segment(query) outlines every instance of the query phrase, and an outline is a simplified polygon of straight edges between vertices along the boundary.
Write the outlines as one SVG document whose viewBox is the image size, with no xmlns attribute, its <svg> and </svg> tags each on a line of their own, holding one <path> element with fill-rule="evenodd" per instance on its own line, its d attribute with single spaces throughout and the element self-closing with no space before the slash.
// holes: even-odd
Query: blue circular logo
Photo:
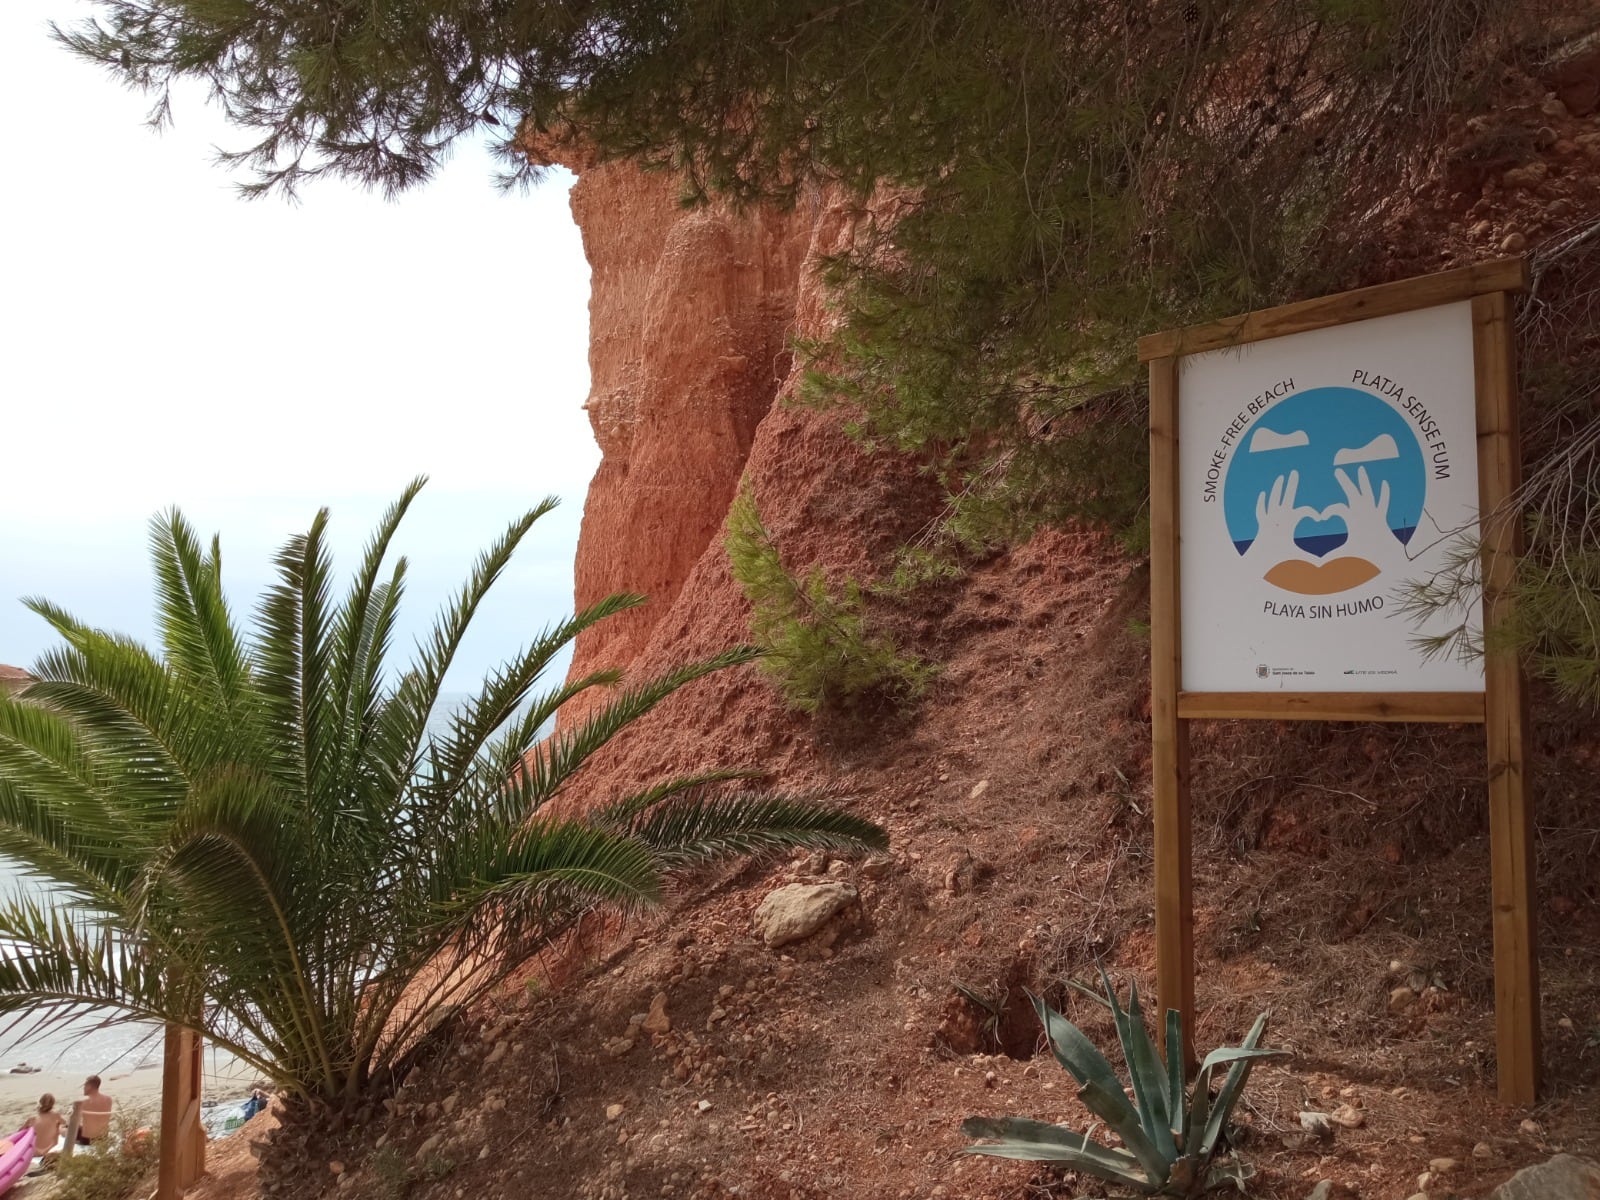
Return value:
<svg viewBox="0 0 1600 1200">
<path fill-rule="evenodd" d="M 1311 595 L 1342 591 L 1374 578 L 1404 554 L 1421 520 L 1428 480 L 1422 449 L 1408 420 L 1391 405 L 1371 393 L 1348 387 L 1322 387 L 1291 395 L 1258 417 L 1237 445 L 1223 484 L 1225 526 L 1237 552 L 1264 565 L 1263 578 L 1287 590 Z"/>
</svg>

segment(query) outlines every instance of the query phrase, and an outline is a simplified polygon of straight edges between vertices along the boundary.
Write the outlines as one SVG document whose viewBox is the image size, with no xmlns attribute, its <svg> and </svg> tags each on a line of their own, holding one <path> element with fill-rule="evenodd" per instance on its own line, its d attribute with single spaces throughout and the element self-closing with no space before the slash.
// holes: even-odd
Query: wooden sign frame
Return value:
<svg viewBox="0 0 1600 1200">
<path fill-rule="evenodd" d="M 1189 720 L 1242 719 L 1483 723 L 1487 742 L 1499 1096 L 1506 1103 L 1529 1106 L 1539 1095 L 1541 1064 L 1532 812 L 1528 790 L 1528 725 L 1523 677 L 1515 653 L 1491 648 L 1485 655 L 1483 692 L 1183 692 L 1179 512 L 1179 364 L 1183 356 L 1447 304 L 1471 301 L 1485 628 L 1495 628 L 1509 615 L 1510 588 L 1521 543 L 1521 524 L 1509 510 L 1520 483 L 1516 372 L 1510 293 L 1525 290 L 1529 277 L 1524 259 L 1506 259 L 1269 309 L 1139 339 L 1138 350 L 1150 373 L 1151 603 L 1153 787 L 1158 1001 L 1182 1013 L 1186 1040 L 1192 1037 L 1195 1016 Z M 1183 1051 L 1193 1063 L 1192 1041 Z"/>
</svg>

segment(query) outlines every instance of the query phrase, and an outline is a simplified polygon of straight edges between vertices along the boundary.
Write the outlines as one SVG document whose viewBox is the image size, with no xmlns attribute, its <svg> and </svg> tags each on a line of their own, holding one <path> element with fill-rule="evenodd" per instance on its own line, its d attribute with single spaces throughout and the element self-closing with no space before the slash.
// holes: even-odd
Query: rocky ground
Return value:
<svg viewBox="0 0 1600 1200">
<path fill-rule="evenodd" d="M 589 961 L 569 974 L 558 961 L 458 1027 L 373 1120 L 338 1137 L 277 1136 L 274 1172 L 258 1177 L 244 1141 L 212 1157 L 219 1178 L 195 1194 L 207 1200 L 271 1196 L 691 1198 L 953 1197 L 996 1200 L 1107 1194 L 1100 1186 L 1025 1165 L 958 1156 L 964 1116 L 1015 1114 L 1085 1125 L 1070 1079 L 1041 1048 L 1023 988 L 1044 992 L 1102 1044 L 1115 1038 L 1107 1016 L 1063 985 L 1104 961 L 1119 984 L 1150 982 L 1149 846 L 1142 674 L 1132 667 L 1138 592 L 1118 551 L 1089 536 L 1050 535 L 981 569 L 946 597 L 945 675 L 935 698 L 906 726 L 813 738 L 796 722 L 787 780 L 824 785 L 891 829 L 891 854 L 859 862 L 809 855 L 690 881 L 670 909 L 646 924 L 593 937 Z M 1549 807 L 1543 923 L 1550 1098 L 1531 1113 L 1495 1102 L 1486 852 L 1474 731 L 1281 726 L 1206 744 L 1198 824 L 1201 1049 L 1239 1038 L 1260 1009 L 1272 1010 L 1268 1041 L 1293 1055 L 1258 1068 L 1242 1111 L 1241 1156 L 1258 1170 L 1250 1195 L 1301 1200 L 1326 1181 L 1325 1197 L 1483 1196 L 1517 1170 L 1563 1151 L 1599 1153 L 1600 927 L 1591 874 L 1548 849 L 1593 836 L 1593 795 Z M 758 915 L 776 891 L 821 887 L 842 907 L 810 937 L 770 946 Z M 768 703 L 769 684 L 754 675 L 705 681 L 676 717 Z M 1549 722 L 1572 740 L 1545 742 L 1555 778 L 1586 781 L 1594 730 Z M 648 737 L 614 755 L 616 777 L 656 739 Z"/>
</svg>

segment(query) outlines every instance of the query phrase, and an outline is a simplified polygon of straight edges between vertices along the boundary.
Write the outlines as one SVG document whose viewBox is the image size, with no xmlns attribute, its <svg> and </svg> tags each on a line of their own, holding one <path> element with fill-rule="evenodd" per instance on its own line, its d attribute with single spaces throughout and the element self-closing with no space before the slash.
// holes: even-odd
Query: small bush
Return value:
<svg viewBox="0 0 1600 1200">
<path fill-rule="evenodd" d="M 385 1200 L 403 1200 L 409 1193 L 415 1181 L 415 1174 L 403 1156 L 394 1147 L 386 1146 L 374 1152 L 368 1160 L 367 1166 L 375 1185 L 378 1196 Z"/>
<path fill-rule="evenodd" d="M 734 500 L 728 517 L 725 543 L 733 574 L 752 606 L 751 632 L 753 640 L 765 653 L 761 666 L 775 679 L 790 707 L 809 714 L 853 708 L 874 698 L 904 705 L 922 696 L 935 669 L 914 656 L 900 653 L 888 635 L 870 632 L 861 584 L 849 579 L 836 590 L 817 565 L 801 580 L 787 571 L 747 485 Z"/>
<path fill-rule="evenodd" d="M 134 1194 L 157 1167 L 159 1152 L 159 1131 L 157 1127 L 145 1124 L 139 1111 L 131 1111 L 118 1116 L 109 1135 L 90 1147 L 78 1147 L 72 1157 L 58 1159 L 56 1188 L 51 1200 L 124 1200 Z"/>
</svg>

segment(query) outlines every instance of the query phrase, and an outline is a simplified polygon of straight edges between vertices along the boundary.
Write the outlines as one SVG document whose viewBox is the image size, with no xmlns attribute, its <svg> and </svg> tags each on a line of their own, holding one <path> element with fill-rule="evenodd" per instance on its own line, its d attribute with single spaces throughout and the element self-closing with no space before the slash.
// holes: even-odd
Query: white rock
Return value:
<svg viewBox="0 0 1600 1200">
<path fill-rule="evenodd" d="M 1302 1111 L 1299 1115 L 1299 1122 L 1303 1130 L 1307 1133 L 1322 1139 L 1331 1139 L 1335 1131 L 1333 1122 L 1327 1114 L 1311 1111 Z"/>
<path fill-rule="evenodd" d="M 1559 1154 L 1544 1163 L 1523 1169 L 1490 1193 L 1489 1200 L 1590 1200 L 1600 1194 L 1600 1167 L 1571 1155 Z"/>
<path fill-rule="evenodd" d="M 764 899 L 754 915 L 755 925 L 768 948 L 776 948 L 811 936 L 834 916 L 857 901 L 860 894 L 854 886 L 838 882 L 812 884 L 792 884 L 776 889 Z"/>
</svg>

